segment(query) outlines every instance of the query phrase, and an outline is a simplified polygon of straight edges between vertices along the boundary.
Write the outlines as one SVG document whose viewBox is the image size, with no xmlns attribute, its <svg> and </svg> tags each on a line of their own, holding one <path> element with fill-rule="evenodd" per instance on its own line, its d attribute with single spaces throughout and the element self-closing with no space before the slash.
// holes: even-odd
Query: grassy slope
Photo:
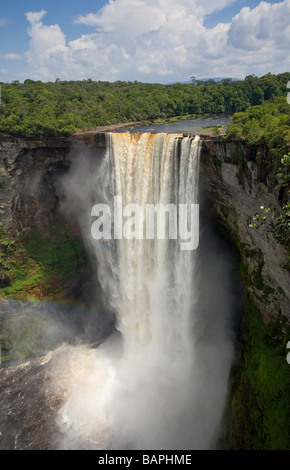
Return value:
<svg viewBox="0 0 290 470">
<path fill-rule="evenodd" d="M 86 267 L 87 255 L 82 243 L 68 235 L 67 228 L 58 226 L 51 230 L 50 234 L 45 236 L 34 229 L 28 237 L 17 240 L 10 239 L 2 228 L 0 232 L 0 300 L 12 299 L 19 301 L 39 301 L 61 301 L 71 294 L 77 283 L 80 273 Z M 2 362 L 11 359 L 11 344 L 16 342 L 3 331 L 0 317 L 0 340 L 2 356 Z M 20 343 L 24 342 L 28 344 L 24 339 L 35 334 L 34 330 L 40 327 L 29 320 L 17 328 L 18 336 L 15 340 Z M 30 355 L 33 352 L 29 349 L 21 351 L 22 358 Z"/>
<path fill-rule="evenodd" d="M 10 297 L 24 300 L 32 297 L 46 299 L 50 299 L 52 295 L 55 296 L 63 292 L 65 284 L 69 282 L 72 275 L 79 266 L 83 264 L 86 256 L 84 249 L 81 243 L 70 237 L 65 227 L 56 227 L 50 231 L 50 236 L 45 236 L 34 230 L 30 234 L 28 237 L 20 239 L 16 241 L 8 237 L 3 229 L 0 233 L 0 264 L 2 277 L 0 284 L 0 297 L 5 298 Z"/>
<path fill-rule="evenodd" d="M 276 321 L 265 325 L 251 298 L 246 293 L 246 311 L 240 329 L 240 343 L 241 347 L 239 365 L 235 375 L 235 383 L 232 400 L 232 408 L 233 416 L 231 429 L 226 445 L 228 449 L 251 450 L 286 450 L 290 448 L 290 430 L 289 426 L 290 414 L 290 373 L 286 358 L 286 343 L 290 333 L 290 328 L 286 326 L 285 319 L 279 316 Z"/>
</svg>

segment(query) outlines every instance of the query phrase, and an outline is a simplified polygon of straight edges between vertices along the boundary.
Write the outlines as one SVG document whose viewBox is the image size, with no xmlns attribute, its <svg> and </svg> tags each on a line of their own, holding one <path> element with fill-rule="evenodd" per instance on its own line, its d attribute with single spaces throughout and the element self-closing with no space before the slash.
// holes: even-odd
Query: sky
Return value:
<svg viewBox="0 0 290 470">
<path fill-rule="evenodd" d="M 0 10 L 0 82 L 29 79 L 46 81 L 87 79 L 111 81 L 115 80 L 167 83 L 179 81 L 190 81 L 190 77 L 205 78 L 229 77 L 242 79 L 251 74 L 262 76 L 269 72 L 276 74 L 290 71 L 290 0 L 276 1 L 240 0 L 55 0 L 10 0 L 2 3 Z"/>
</svg>

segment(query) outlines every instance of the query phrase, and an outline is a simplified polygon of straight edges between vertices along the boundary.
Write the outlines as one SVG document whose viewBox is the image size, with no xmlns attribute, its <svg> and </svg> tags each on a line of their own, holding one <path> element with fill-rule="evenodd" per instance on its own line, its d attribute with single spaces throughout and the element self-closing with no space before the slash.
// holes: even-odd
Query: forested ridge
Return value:
<svg viewBox="0 0 290 470">
<path fill-rule="evenodd" d="M 259 78 L 252 75 L 248 76 L 243 80 L 224 79 L 217 82 L 213 80 L 203 81 L 193 80 L 192 84 L 183 84 L 179 83 L 168 85 L 134 82 L 105 82 L 88 80 L 80 81 L 62 81 L 58 79 L 54 82 L 45 83 L 28 79 L 21 83 L 17 81 L 10 83 L 1 83 L 0 128 L 0 135 L 21 135 L 25 136 L 70 134 L 76 131 L 112 124 L 131 121 L 140 121 L 178 116 L 210 113 L 215 114 L 244 112 L 249 106 L 260 105 L 265 102 L 287 94 L 287 84 L 290 80 L 290 73 L 286 72 L 276 75 L 268 74 Z"/>
<path fill-rule="evenodd" d="M 273 157 L 273 162 L 280 162 L 282 155 L 287 152 L 288 145 L 290 141 L 290 106 L 284 97 L 278 97 L 262 104 L 255 106 L 251 106 L 243 112 L 235 113 L 227 129 L 227 138 L 230 139 L 234 138 L 240 140 L 244 140 L 250 145 L 263 145 L 268 148 L 269 154 Z"/>
</svg>

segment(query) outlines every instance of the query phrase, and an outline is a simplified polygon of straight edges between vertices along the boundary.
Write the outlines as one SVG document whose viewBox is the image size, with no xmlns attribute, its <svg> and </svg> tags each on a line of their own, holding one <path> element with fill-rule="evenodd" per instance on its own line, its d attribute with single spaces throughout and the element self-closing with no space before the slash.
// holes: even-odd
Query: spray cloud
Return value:
<svg viewBox="0 0 290 470">
<path fill-rule="evenodd" d="M 61 189 L 65 197 L 62 209 L 77 219 L 96 265 L 96 274 L 109 310 L 116 315 L 116 333 L 98 348 L 93 350 L 82 349 L 75 352 L 76 357 L 65 357 L 61 369 L 62 385 L 66 390 L 67 400 L 58 414 L 59 448 L 130 449 L 208 449 L 213 445 L 221 418 L 226 394 L 228 377 L 234 354 L 232 332 L 230 328 L 233 300 L 229 293 L 230 265 L 225 254 L 223 259 L 205 227 L 200 227 L 204 237 L 198 250 L 182 250 L 180 246 L 182 240 L 162 239 L 113 238 L 96 240 L 91 236 L 91 209 L 96 204 L 105 204 L 113 211 L 114 197 L 121 197 L 125 205 L 136 204 L 145 209 L 146 205 L 197 204 L 199 196 L 199 140 L 172 134 L 107 134 L 107 152 L 97 163 L 93 153 L 74 151 L 70 173 L 62 180 Z"/>
</svg>

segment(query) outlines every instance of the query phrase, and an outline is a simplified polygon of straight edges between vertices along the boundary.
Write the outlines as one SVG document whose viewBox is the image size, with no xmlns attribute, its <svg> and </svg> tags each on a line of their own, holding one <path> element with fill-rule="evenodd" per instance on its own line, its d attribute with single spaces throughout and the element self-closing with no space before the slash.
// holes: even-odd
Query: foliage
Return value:
<svg viewBox="0 0 290 470">
<path fill-rule="evenodd" d="M 281 166 L 277 174 L 278 188 L 285 191 L 286 197 L 285 195 L 285 200 L 288 196 L 288 198 L 283 207 L 280 216 L 276 219 L 275 228 L 275 233 L 274 235 L 277 240 L 288 248 L 289 251 L 290 247 L 290 201 L 289 197 L 290 193 L 290 151 L 288 154 L 283 156 L 281 160 Z"/>
<path fill-rule="evenodd" d="M 268 228 L 273 231 L 273 235 L 279 243 L 284 245 L 289 251 L 290 247 L 290 203 L 289 196 L 290 192 L 289 188 L 290 180 L 290 152 L 288 155 L 284 155 L 281 161 L 281 166 L 276 176 L 278 182 L 277 189 L 285 190 L 284 202 L 281 213 L 276 219 L 273 208 L 261 206 L 262 215 L 256 213 L 252 218 L 252 222 L 249 227 L 256 230 L 262 225 L 268 224 Z"/>
<path fill-rule="evenodd" d="M 29 300 L 31 305 L 22 321 L 15 318 L 11 319 L 13 328 L 10 333 L 2 327 L 0 315 L 0 329 L 1 359 L 3 363 L 13 358 L 18 359 L 27 357 L 32 353 L 36 339 L 43 336 L 44 329 L 46 325 L 42 323 L 41 318 L 37 319 L 37 314 L 33 314 L 33 304 L 39 301 L 51 301 L 62 300 L 67 295 L 73 292 L 78 281 L 87 265 L 87 254 L 82 242 L 72 237 L 66 226 L 59 225 L 52 228 L 48 234 L 42 234 L 34 229 L 25 238 L 13 240 L 4 229 L 0 229 L 0 299 L 12 299 L 20 302 Z"/>
<path fill-rule="evenodd" d="M 251 298 L 246 295 L 246 314 L 242 321 L 240 341 L 241 351 L 240 365 L 236 373 L 236 388 L 233 392 L 232 405 L 233 413 L 231 431 L 225 444 L 226 448 L 242 450 L 285 450 L 289 448 L 290 442 L 290 429 L 288 425 L 290 417 L 290 406 L 289 397 L 290 381 L 289 366 L 286 361 L 286 344 L 290 334 L 290 330 L 285 318 L 280 315 L 276 320 L 272 321 L 267 325 L 264 324 Z"/>
<path fill-rule="evenodd" d="M 275 232 L 274 236 L 280 243 L 284 245 L 289 249 L 290 247 L 290 202 L 287 202 L 283 207 L 280 215 L 276 220 L 275 228 Z"/>
<path fill-rule="evenodd" d="M 267 207 L 261 206 L 262 214 L 255 214 L 249 227 L 256 230 L 262 225 L 268 224 L 268 228 L 273 231 L 275 238 L 289 249 L 290 245 L 290 206 L 289 195 L 290 173 L 290 153 L 286 154 L 290 139 L 290 122 L 289 105 L 284 98 L 278 98 L 272 102 L 266 102 L 261 105 L 248 108 L 245 112 L 234 114 L 232 122 L 227 129 L 227 139 L 242 139 L 251 145 L 264 147 L 269 155 L 268 161 L 260 157 L 259 152 L 257 155 L 257 162 L 267 164 L 268 168 L 273 174 L 273 178 L 277 183 L 276 189 L 281 190 L 282 209 L 281 214 L 275 219 L 273 210 Z M 282 159 L 280 155 L 284 155 Z"/>
<path fill-rule="evenodd" d="M 55 83 L 27 80 L 23 83 L 16 82 L 8 83 L 1 83 L 0 130 L 1 135 L 9 134 L 29 136 L 38 135 L 50 135 L 69 134 L 79 130 L 121 122 L 152 120 L 199 113 L 232 113 L 244 111 L 251 105 L 257 105 L 276 96 L 286 95 L 286 86 L 290 78 L 290 72 L 277 75 L 268 74 L 260 78 L 251 76 L 241 81 L 222 80 L 218 82 L 211 80 L 207 82 L 195 82 L 195 85 L 178 83 L 170 85 L 118 81 L 114 83 L 88 80 L 82 81 L 62 81 L 58 79 Z"/>
<path fill-rule="evenodd" d="M 289 105 L 285 99 L 280 97 L 270 102 L 264 102 L 262 105 L 250 107 L 244 112 L 234 114 L 232 122 L 227 129 L 227 139 L 242 139 L 251 145 L 255 145 L 266 146 L 269 150 L 270 156 L 273 157 L 274 163 L 273 169 L 276 173 L 277 167 L 280 163 L 281 154 L 286 153 L 287 149 L 287 144 L 290 140 L 290 124 Z"/>
<path fill-rule="evenodd" d="M 289 186 L 290 182 L 290 153 L 289 151 L 288 155 L 284 155 L 281 160 L 281 166 L 277 174 L 278 188 L 283 188 Z"/>
<path fill-rule="evenodd" d="M 60 293 L 64 287 L 65 283 L 69 282 L 70 278 L 74 273 L 79 271 L 80 267 L 84 265 L 86 258 L 86 254 L 82 244 L 70 236 L 64 227 L 58 227 L 51 230 L 49 236 L 40 234 L 37 230 L 32 230 L 28 237 L 17 240 L 12 240 L 2 228 L 0 231 L 0 298 L 17 298 L 15 299 L 40 298 L 47 299 Z"/>
<path fill-rule="evenodd" d="M 249 227 L 255 229 L 256 231 L 256 229 L 267 221 L 269 220 L 269 216 L 271 213 L 271 218 L 273 221 L 273 212 L 271 208 L 269 207 L 260 206 L 260 208 L 262 212 L 262 216 L 261 217 L 258 213 L 253 216 L 252 219 L 252 224 L 249 224 Z"/>
</svg>

